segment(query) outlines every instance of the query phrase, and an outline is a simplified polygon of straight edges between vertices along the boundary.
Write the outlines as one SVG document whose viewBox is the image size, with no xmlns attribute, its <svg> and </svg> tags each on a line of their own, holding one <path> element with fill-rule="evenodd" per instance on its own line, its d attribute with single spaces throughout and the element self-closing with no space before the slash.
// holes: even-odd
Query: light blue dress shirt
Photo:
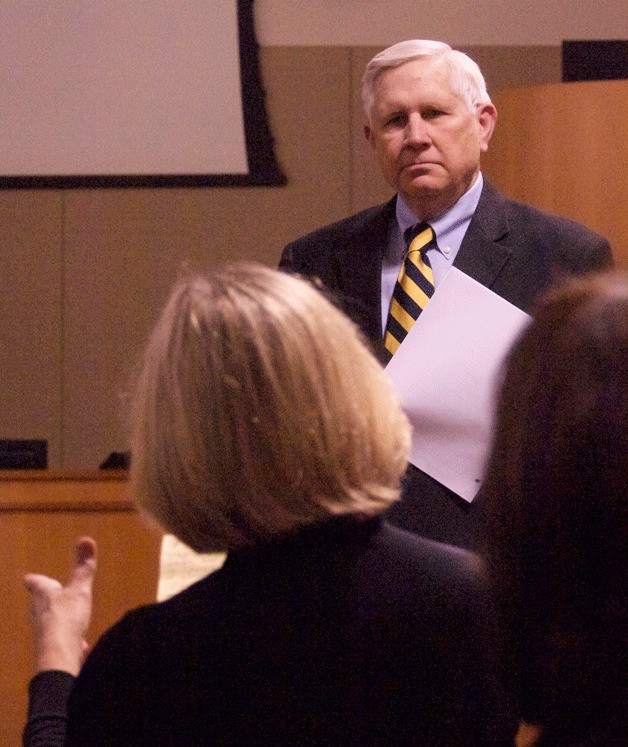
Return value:
<svg viewBox="0 0 628 747">
<path fill-rule="evenodd" d="M 435 287 L 439 284 L 453 263 L 480 198 L 483 184 L 481 172 L 472 186 L 455 204 L 450 210 L 436 220 L 429 222 L 435 233 L 438 248 L 430 248 L 427 253 L 433 271 Z M 390 303 L 397 278 L 406 254 L 406 247 L 403 235 L 406 230 L 420 221 L 398 194 L 396 209 L 397 222 L 392 225 L 389 237 L 387 251 L 383 259 L 381 285 L 382 333 L 384 333 Z"/>
</svg>

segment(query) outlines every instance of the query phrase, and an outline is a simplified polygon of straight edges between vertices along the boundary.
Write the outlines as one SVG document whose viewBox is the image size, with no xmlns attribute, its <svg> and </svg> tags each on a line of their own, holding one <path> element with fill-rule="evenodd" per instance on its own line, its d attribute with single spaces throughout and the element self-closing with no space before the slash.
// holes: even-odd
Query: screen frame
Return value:
<svg viewBox="0 0 628 747">
<path fill-rule="evenodd" d="M 275 156 L 274 145 L 265 105 L 265 92 L 262 84 L 259 61 L 259 47 L 255 37 L 253 0 L 237 0 L 240 75 L 241 83 L 244 132 L 249 173 L 196 174 L 129 174 L 41 176 L 22 176 L 0 175 L 0 189 L 146 188 L 242 187 L 286 185 L 287 180 Z"/>
</svg>

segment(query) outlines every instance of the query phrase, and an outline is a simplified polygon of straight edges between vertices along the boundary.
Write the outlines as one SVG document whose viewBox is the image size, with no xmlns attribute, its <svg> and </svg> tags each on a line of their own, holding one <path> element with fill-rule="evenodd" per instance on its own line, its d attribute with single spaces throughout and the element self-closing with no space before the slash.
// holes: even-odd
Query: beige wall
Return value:
<svg viewBox="0 0 628 747">
<path fill-rule="evenodd" d="M 382 48 L 402 39 L 412 38 L 441 39 L 457 47 L 463 45 L 559 45 L 563 39 L 626 39 L 628 28 L 625 0 L 551 0 L 507 0 L 455 0 L 447 3 L 430 1 L 404 0 L 309 0 L 299 3 L 289 0 L 255 0 L 255 15 L 258 40 L 264 46 L 378 46 Z"/>
<path fill-rule="evenodd" d="M 95 468 L 110 451 L 126 449 L 125 419 L 129 378 L 146 334 L 175 276 L 185 262 L 203 270 L 224 259 L 247 258 L 275 265 L 286 242 L 307 231 L 385 198 L 390 192 L 374 172 L 361 133 L 358 86 L 363 66 L 379 47 L 267 47 L 261 49 L 268 108 L 278 156 L 289 182 L 282 188 L 0 191 L 0 255 L 3 259 L 0 274 L 0 355 L 3 385 L 0 403 L 0 438 L 45 438 L 49 441 L 50 467 Z M 485 71 L 490 91 L 528 84 L 557 82 L 560 78 L 560 46 L 541 47 L 466 47 Z"/>
</svg>

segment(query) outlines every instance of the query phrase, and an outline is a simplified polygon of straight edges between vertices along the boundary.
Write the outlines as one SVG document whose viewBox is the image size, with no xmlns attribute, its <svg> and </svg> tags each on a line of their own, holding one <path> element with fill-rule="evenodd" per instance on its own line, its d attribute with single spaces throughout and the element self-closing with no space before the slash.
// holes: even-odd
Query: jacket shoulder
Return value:
<svg viewBox="0 0 628 747">
<path fill-rule="evenodd" d="M 299 249 L 306 246 L 319 245 L 323 246 L 340 240 L 344 241 L 349 237 L 360 233 L 366 230 L 376 230 L 378 226 L 382 228 L 387 227 L 389 220 L 395 215 L 395 197 L 386 204 L 371 207 L 345 218 L 319 228 L 289 243 L 286 247 Z"/>
<path fill-rule="evenodd" d="M 602 236 L 578 221 L 544 211 L 532 205 L 507 198 L 487 183 L 478 209 L 489 211 L 501 208 L 504 212 L 511 226 L 519 226 L 527 228 L 528 232 L 546 233 L 548 238 L 557 237 L 563 240 L 575 240 L 579 242 L 587 242 L 595 244 L 608 244 L 607 240 Z"/>
<path fill-rule="evenodd" d="M 484 236 L 514 251 L 541 255 L 551 259 L 570 272 L 580 272 L 605 269 L 613 265 L 611 245 L 606 238 L 576 220 L 552 214 L 531 205 L 507 198 L 486 181 L 472 224 Z"/>
</svg>

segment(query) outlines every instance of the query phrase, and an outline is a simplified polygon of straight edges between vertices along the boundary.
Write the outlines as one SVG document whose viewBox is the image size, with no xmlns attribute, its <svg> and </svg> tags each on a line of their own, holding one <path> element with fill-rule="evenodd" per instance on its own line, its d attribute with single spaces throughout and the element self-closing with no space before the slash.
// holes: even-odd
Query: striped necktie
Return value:
<svg viewBox="0 0 628 747">
<path fill-rule="evenodd" d="M 398 349 L 405 337 L 434 292 L 434 278 L 427 254 L 427 249 L 435 244 L 434 230 L 426 223 L 420 223 L 406 230 L 404 235 L 408 249 L 405 260 L 402 266 L 393 292 L 385 331 L 384 344 L 390 358 Z"/>
</svg>

